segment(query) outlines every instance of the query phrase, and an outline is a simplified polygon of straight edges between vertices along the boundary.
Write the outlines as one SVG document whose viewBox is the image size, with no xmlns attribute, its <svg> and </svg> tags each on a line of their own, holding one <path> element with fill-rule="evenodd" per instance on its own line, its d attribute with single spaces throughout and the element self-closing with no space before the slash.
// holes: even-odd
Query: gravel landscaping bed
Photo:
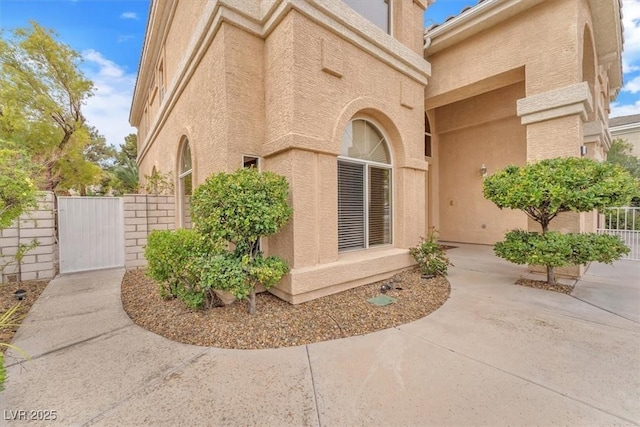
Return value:
<svg viewBox="0 0 640 427">
<path fill-rule="evenodd" d="M 15 305 L 19 303 L 20 307 L 16 313 L 16 324 L 21 321 L 44 290 L 50 281 L 41 279 L 40 281 L 29 281 L 14 283 L 0 284 L 0 314 L 5 312 Z M 18 325 L 0 329 L 0 342 L 5 343 L 10 343 L 19 326 Z M 21 301 L 17 300 L 14 295 L 15 291 L 19 289 L 27 290 L 26 297 Z M 0 345 L 0 353 L 6 352 L 6 347 Z"/>
<path fill-rule="evenodd" d="M 514 283 L 517 285 L 525 286 L 533 288 L 557 292 L 566 294 L 570 294 L 573 290 L 573 286 L 563 284 L 549 285 L 547 282 L 543 281 L 527 279 L 519 279 Z"/>
<path fill-rule="evenodd" d="M 247 301 L 238 301 L 229 306 L 195 311 L 189 310 L 179 299 L 163 300 L 159 295 L 155 282 L 146 276 L 144 270 L 131 270 L 126 272 L 122 285 L 122 298 L 124 309 L 135 323 L 146 329 L 175 341 L 195 345 L 237 349 L 255 349 L 294 346 L 364 334 L 404 324 L 421 318 L 433 312 L 445 303 L 450 293 L 450 286 L 446 278 L 421 279 L 418 269 L 398 273 L 395 278 L 359 287 L 302 304 L 292 305 L 266 292 L 256 295 L 256 315 L 252 316 L 247 313 Z M 366 300 L 380 295 L 381 285 L 389 283 L 394 287 L 385 294 L 398 300 L 394 303 L 386 306 L 374 306 Z"/>
</svg>

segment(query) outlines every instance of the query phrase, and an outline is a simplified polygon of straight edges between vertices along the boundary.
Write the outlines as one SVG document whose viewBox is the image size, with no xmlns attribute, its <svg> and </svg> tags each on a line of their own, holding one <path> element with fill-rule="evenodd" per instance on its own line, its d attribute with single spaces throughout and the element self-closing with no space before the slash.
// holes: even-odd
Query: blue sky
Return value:
<svg viewBox="0 0 640 427">
<path fill-rule="evenodd" d="M 28 25 L 28 20 L 34 20 L 43 26 L 54 30 L 60 35 L 59 39 L 81 53 L 84 59 L 81 68 L 96 86 L 95 95 L 88 102 L 84 111 L 90 124 L 97 127 L 111 145 L 120 145 L 126 135 L 136 131 L 128 125 L 129 110 L 142 46 L 149 5 L 149 0 L 0 0 L 0 27 L 7 29 Z M 640 0 L 623 0 L 623 9 L 625 33 L 625 51 L 624 55 L 625 85 L 612 107 L 612 115 L 640 114 Z M 442 22 L 449 16 L 458 14 L 464 7 L 475 5 L 478 0 L 437 0 L 425 13 L 425 25 Z"/>
</svg>

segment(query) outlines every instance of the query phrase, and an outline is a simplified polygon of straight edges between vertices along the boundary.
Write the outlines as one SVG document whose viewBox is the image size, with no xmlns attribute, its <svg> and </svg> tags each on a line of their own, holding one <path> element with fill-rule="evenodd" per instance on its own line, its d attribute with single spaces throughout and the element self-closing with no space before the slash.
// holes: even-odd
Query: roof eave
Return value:
<svg viewBox="0 0 640 427">
<path fill-rule="evenodd" d="M 425 30 L 425 47 L 425 57 L 433 54 L 476 34 L 525 10 L 534 6 L 544 0 L 485 0 L 432 29 Z"/>
</svg>

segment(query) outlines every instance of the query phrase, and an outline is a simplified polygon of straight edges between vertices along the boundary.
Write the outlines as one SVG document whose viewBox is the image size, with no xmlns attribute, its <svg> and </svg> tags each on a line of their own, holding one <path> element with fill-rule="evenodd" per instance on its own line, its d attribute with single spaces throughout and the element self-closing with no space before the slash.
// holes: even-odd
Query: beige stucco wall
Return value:
<svg viewBox="0 0 640 427">
<path fill-rule="evenodd" d="M 287 260 L 292 270 L 273 293 L 296 303 L 389 276 L 414 264 L 406 249 L 417 242 L 424 232 L 426 162 L 423 157 L 423 100 L 424 84 L 378 58 L 359 45 L 292 8 L 263 38 L 237 26 L 222 22 L 197 67 L 187 77 L 189 81 L 165 114 L 161 111 L 149 119 L 149 134 L 139 133 L 147 140 L 139 161 L 141 174 L 150 174 L 154 166 L 160 171 L 178 174 L 177 161 L 181 139 L 188 138 L 192 153 L 194 184 L 202 183 L 212 172 L 234 170 L 242 166 L 242 154 L 261 156 L 261 168 L 286 176 L 291 188 L 290 201 L 294 209 L 293 218 L 278 235 L 263 241 L 267 253 L 279 255 Z M 340 152 L 343 131 L 353 117 L 363 117 L 375 122 L 388 139 L 393 161 L 393 245 L 346 254 L 338 254 L 337 217 L 337 157 Z M 396 26 L 399 35 L 414 52 L 421 52 L 421 24 L 416 17 L 416 2 L 404 0 L 393 3 L 411 14 L 402 19 L 419 26 L 410 30 Z M 176 28 L 185 28 L 186 22 L 178 26 L 173 23 L 164 48 L 170 86 L 179 85 L 178 73 L 171 71 L 179 61 L 173 57 L 185 48 L 185 35 L 172 36 Z M 178 2 L 174 16 L 195 19 L 190 13 L 181 13 L 184 2 Z M 417 53 L 412 61 L 421 60 Z"/>
<path fill-rule="evenodd" d="M 288 15 L 266 41 L 265 51 L 266 65 L 265 69 L 267 140 L 263 150 L 265 168 L 283 174 L 291 184 L 294 215 L 290 224 L 268 243 L 271 251 L 288 256 L 293 268 L 292 274 L 279 288 L 282 293 L 317 295 L 327 285 L 338 289 L 359 284 L 362 279 L 372 277 L 371 273 L 361 267 L 359 258 L 338 253 L 337 216 L 337 157 L 340 152 L 343 129 L 353 117 L 363 117 L 374 121 L 388 137 L 394 164 L 393 180 L 394 244 L 388 248 L 407 248 L 416 243 L 424 231 L 424 189 L 426 165 L 423 160 L 423 125 L 421 105 L 413 95 L 422 93 L 423 87 L 299 14 L 293 12 Z M 412 98 L 410 108 L 403 106 L 400 93 L 402 85 L 409 88 Z M 344 263 L 339 273 L 329 263 Z M 413 262 L 404 256 L 401 266 L 406 267 Z M 346 259 L 354 259 L 345 265 Z"/>
<path fill-rule="evenodd" d="M 426 57 L 431 63 L 434 77 L 426 89 L 425 105 L 431 119 L 435 145 L 432 160 L 431 195 L 437 195 L 438 209 L 431 209 L 428 224 L 440 228 L 443 239 L 479 243 L 492 243 L 502 238 L 504 231 L 515 228 L 539 229 L 538 225 L 519 212 L 499 211 L 482 197 L 479 169 L 484 162 L 489 173 L 510 163 L 521 164 L 554 157 L 579 156 L 582 144 L 587 147 L 589 157 L 603 161 L 610 140 L 607 130 L 610 90 L 610 62 L 616 53 L 598 55 L 598 44 L 615 42 L 616 30 L 612 25 L 610 33 L 600 33 L 597 40 L 594 34 L 593 2 L 589 0 L 566 0 L 568 1 L 511 2 L 511 12 L 488 8 L 485 17 L 476 21 L 476 30 L 442 29 L 431 32 L 433 47 L 427 50 Z M 595 231 L 595 214 L 564 214 L 552 221 L 551 228 L 574 232 Z M 601 20 L 614 22 L 616 16 L 605 16 L 603 5 L 595 2 Z M 580 274 L 580 267 L 560 271 L 565 274 Z M 506 113 L 496 119 L 482 116 Z"/>
<path fill-rule="evenodd" d="M 439 188 L 433 189 L 437 193 L 440 210 L 439 230 L 441 238 L 447 241 L 492 244 L 502 239 L 507 230 L 527 227 L 526 217 L 522 212 L 509 210 L 500 211 L 494 204 L 483 197 L 481 167 L 483 163 L 490 174 L 510 164 L 523 165 L 526 161 L 526 131 L 516 114 L 516 100 L 524 95 L 524 83 L 522 82 L 435 109 L 438 139 L 438 158 Z"/>
<path fill-rule="evenodd" d="M 611 132 L 612 138 L 618 138 L 623 140 L 632 145 L 632 149 L 631 154 L 639 158 L 640 158 L 640 122 L 635 128 L 626 130 L 616 131 L 612 130 Z"/>
<path fill-rule="evenodd" d="M 486 30 L 448 48 L 427 57 L 432 65 L 432 74 L 439 77 L 432 79 L 426 90 L 427 104 L 430 108 L 468 97 L 468 93 L 483 89 L 468 88 L 467 93 L 461 89 L 500 74 L 526 65 L 526 92 L 527 96 L 563 87 L 578 81 L 580 76 L 578 40 L 578 0 L 567 1 L 544 1 L 520 14 L 492 26 Z"/>
</svg>

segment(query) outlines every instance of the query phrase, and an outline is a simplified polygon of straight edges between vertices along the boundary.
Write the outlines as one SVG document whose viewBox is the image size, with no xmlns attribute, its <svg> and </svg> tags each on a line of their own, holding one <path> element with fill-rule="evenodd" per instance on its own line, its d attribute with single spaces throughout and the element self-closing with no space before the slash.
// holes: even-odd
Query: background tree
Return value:
<svg viewBox="0 0 640 427">
<path fill-rule="evenodd" d="M 618 165 L 626 170 L 634 177 L 640 181 L 640 159 L 632 154 L 632 145 L 625 140 L 617 138 L 612 141 L 611 146 L 607 154 L 607 162 L 608 162 Z M 631 202 L 631 206 L 640 206 L 640 197 L 634 197 Z"/>
<path fill-rule="evenodd" d="M 125 141 L 114 154 L 115 163 L 111 170 L 114 176 L 113 187 L 115 192 L 119 194 L 137 193 L 139 186 L 139 173 L 136 161 L 137 157 L 137 138 L 136 134 L 130 134 L 125 137 Z"/>
<path fill-rule="evenodd" d="M 36 206 L 37 189 L 31 178 L 38 168 L 28 159 L 24 152 L 11 148 L 13 146 L 5 141 L 0 140 L 0 153 L 0 230 L 9 226 L 21 215 L 31 208 Z"/>
<path fill-rule="evenodd" d="M 209 238 L 213 242 L 221 240 L 231 244 L 230 249 L 204 260 L 201 280 L 206 286 L 230 292 L 240 299 L 249 297 L 249 314 L 255 314 L 255 286 L 260 283 L 266 288 L 273 286 L 288 272 L 288 266 L 283 260 L 272 256 L 264 259 L 259 247 L 260 238 L 275 234 L 291 217 L 292 210 L 287 201 L 289 189 L 286 179 L 270 172 L 259 172 L 254 168 L 237 170 L 234 174 L 221 173 L 213 175 L 194 191 L 191 203 L 191 212 L 197 232 Z"/>
<path fill-rule="evenodd" d="M 13 142 L 24 149 L 34 162 L 44 166 L 42 189 L 56 191 L 66 190 L 69 186 L 78 185 L 80 180 L 93 183 L 98 170 L 87 165 L 87 161 L 83 154 L 91 140 L 90 133 L 85 124 L 86 120 L 82 113 L 82 105 L 92 94 L 93 85 L 79 70 L 80 55 L 67 45 L 56 40 L 57 34 L 40 26 L 32 21 L 30 27 L 15 29 L 7 39 L 2 32 L 0 39 L 0 138 Z"/>
<path fill-rule="evenodd" d="M 640 194 L 640 185 L 626 170 L 610 163 L 600 163 L 584 158 L 557 158 L 545 160 L 525 166 L 509 166 L 484 180 L 484 196 L 495 203 L 500 209 L 507 208 L 522 210 L 531 218 L 541 225 L 542 233 L 529 233 L 517 230 L 507 233 L 505 241 L 496 243 L 495 252 L 499 256 L 517 264 L 543 265 L 547 267 L 547 283 L 555 285 L 554 267 L 582 264 L 593 261 L 610 263 L 630 251 L 617 236 L 590 234 L 564 234 L 549 230 L 549 223 L 562 212 L 587 212 L 611 206 L 625 206 L 633 196 Z"/>
<path fill-rule="evenodd" d="M 32 163 L 25 153 L 15 148 L 13 144 L 0 140 L 0 230 L 9 226 L 22 215 L 37 204 L 37 190 L 32 177 L 37 176 L 39 170 L 38 166 Z M 16 253 L 11 256 L 0 257 L 0 275 L 5 268 L 15 262 L 20 263 L 26 253 L 37 246 L 37 240 L 33 240 L 30 244 L 19 244 Z"/>
<path fill-rule="evenodd" d="M 118 151 L 116 153 L 115 158 L 117 164 L 123 164 L 129 161 L 133 161 L 135 163 L 137 159 L 137 135 L 132 133 L 126 136 L 124 144 L 121 144 Z"/>
<path fill-rule="evenodd" d="M 119 151 L 115 148 L 107 143 L 105 137 L 99 133 L 98 129 L 94 127 L 88 127 L 89 135 L 89 142 L 84 146 L 83 156 L 85 160 L 96 165 L 105 170 L 113 166 L 116 161 Z"/>
</svg>

